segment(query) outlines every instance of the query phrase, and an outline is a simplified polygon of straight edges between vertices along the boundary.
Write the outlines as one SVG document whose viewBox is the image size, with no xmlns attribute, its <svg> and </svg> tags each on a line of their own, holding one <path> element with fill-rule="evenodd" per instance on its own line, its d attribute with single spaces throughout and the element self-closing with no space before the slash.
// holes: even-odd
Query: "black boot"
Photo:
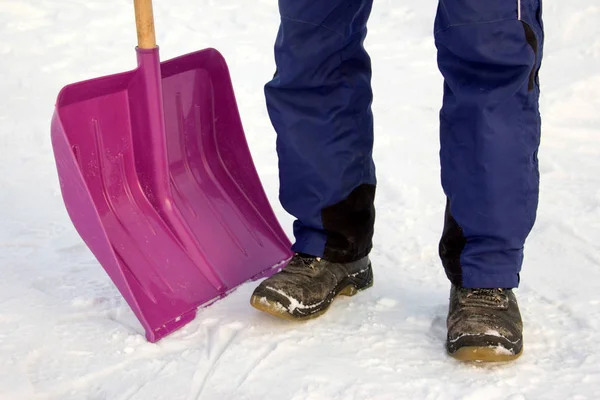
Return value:
<svg viewBox="0 0 600 400">
<path fill-rule="evenodd" d="M 453 286 L 451 290 L 449 312 L 447 321 L 448 333 L 446 346 L 448 352 L 452 357 L 464 361 L 485 361 L 489 362 L 514 360 L 522 354 L 523 344 L 522 332 L 523 326 L 516 298 L 511 289 L 470 289 Z"/>
<path fill-rule="evenodd" d="M 354 296 L 357 292 L 372 286 L 373 282 L 372 268 L 368 257 L 350 263 L 334 263 L 311 256 L 296 254 L 283 270 L 262 282 L 255 290 L 251 298 L 251 305 L 260 310 L 285 319 L 294 320 L 303 320 L 317 317 L 326 311 L 335 297 L 339 295 Z"/>
</svg>

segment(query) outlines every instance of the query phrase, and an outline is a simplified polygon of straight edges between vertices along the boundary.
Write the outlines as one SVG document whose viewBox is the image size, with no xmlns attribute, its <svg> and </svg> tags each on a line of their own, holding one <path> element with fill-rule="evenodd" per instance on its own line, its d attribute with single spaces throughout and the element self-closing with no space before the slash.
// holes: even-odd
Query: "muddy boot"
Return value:
<svg viewBox="0 0 600 400">
<path fill-rule="evenodd" d="M 509 361 L 516 359 L 522 354 L 523 345 L 522 330 L 522 322 L 516 298 L 511 289 L 469 289 L 453 286 L 451 290 L 449 312 L 447 321 L 448 333 L 446 346 L 449 354 L 456 359 L 464 361 L 479 361 L 486 362 Z"/>
<path fill-rule="evenodd" d="M 353 296 L 359 291 L 369 288 L 373 283 L 372 265 L 367 257 L 351 263 L 334 263 L 311 256 L 296 254 L 282 271 L 263 281 L 256 289 L 251 298 L 251 305 L 260 310 L 288 320 L 303 320 L 317 317 L 326 311 L 336 296 L 340 295 Z"/>
</svg>

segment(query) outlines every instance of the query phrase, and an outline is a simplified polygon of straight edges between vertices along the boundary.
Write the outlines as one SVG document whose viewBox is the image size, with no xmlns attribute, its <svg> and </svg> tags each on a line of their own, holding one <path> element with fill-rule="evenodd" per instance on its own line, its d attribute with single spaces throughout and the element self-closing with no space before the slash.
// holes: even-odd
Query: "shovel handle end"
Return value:
<svg viewBox="0 0 600 400">
<path fill-rule="evenodd" d="M 142 49 L 153 49 L 157 47 L 154 23 L 152 0 L 134 0 L 134 4 L 138 41 L 138 47 Z"/>
</svg>

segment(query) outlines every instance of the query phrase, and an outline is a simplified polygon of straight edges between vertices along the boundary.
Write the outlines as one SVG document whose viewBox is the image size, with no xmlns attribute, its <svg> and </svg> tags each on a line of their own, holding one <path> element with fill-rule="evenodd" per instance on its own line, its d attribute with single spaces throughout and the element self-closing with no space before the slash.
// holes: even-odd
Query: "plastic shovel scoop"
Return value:
<svg viewBox="0 0 600 400">
<path fill-rule="evenodd" d="M 291 256 L 290 245 L 269 204 L 252 161 L 241 123 L 227 66 L 222 56 L 215 49 L 207 49 L 161 63 L 155 42 L 151 0 L 135 0 L 138 35 L 138 68 L 132 71 L 69 85 L 59 93 L 51 131 L 53 148 L 63 197 L 69 215 L 77 231 L 113 281 L 145 329 L 147 340 L 155 342 L 192 320 L 198 308 L 224 296 L 243 282 L 273 273 Z"/>
</svg>

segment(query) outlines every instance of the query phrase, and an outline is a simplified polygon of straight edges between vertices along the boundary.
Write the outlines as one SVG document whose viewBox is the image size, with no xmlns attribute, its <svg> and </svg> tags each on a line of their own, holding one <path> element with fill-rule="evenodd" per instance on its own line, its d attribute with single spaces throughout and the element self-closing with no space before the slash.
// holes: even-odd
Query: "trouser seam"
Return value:
<svg viewBox="0 0 600 400">
<path fill-rule="evenodd" d="M 306 24 L 317 27 L 321 27 L 326 29 L 330 31 L 343 38 L 344 36 L 343 34 L 325 25 L 297 19 L 283 16 L 281 16 L 282 21 L 283 20 L 287 20 L 293 22 L 301 23 Z"/>
<path fill-rule="evenodd" d="M 445 27 L 434 32 L 434 35 L 436 35 L 443 32 L 455 27 L 470 26 L 495 23 L 506 21 L 517 21 L 517 19 L 513 18 L 500 18 L 502 19 L 490 20 L 492 21 L 475 22 L 452 24 Z"/>
</svg>

